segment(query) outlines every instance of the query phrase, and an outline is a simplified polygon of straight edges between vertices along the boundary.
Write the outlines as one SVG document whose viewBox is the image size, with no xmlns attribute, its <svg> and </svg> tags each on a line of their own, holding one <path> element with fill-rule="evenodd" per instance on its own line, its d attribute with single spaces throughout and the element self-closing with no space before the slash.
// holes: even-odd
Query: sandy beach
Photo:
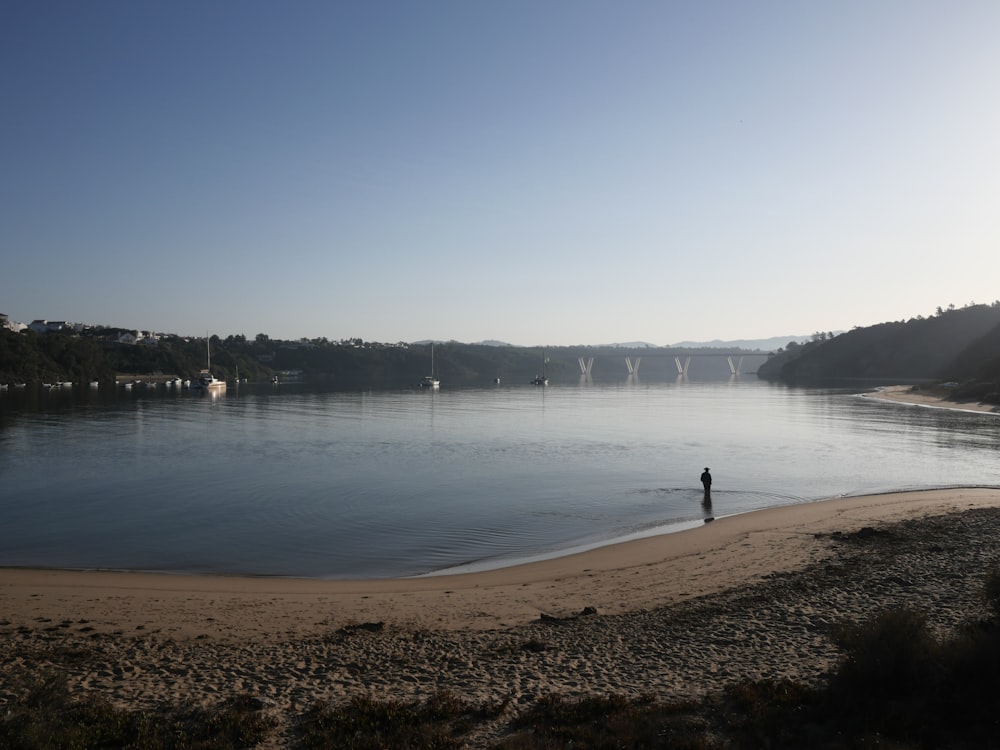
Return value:
<svg viewBox="0 0 1000 750">
<path fill-rule="evenodd" d="M 947 400 L 947 393 L 939 389 L 926 389 L 917 387 L 900 385 L 881 388 L 863 395 L 866 397 L 926 407 L 994 413 L 1000 413 L 1000 406 L 976 401 L 967 401 L 959 402 Z"/>
<path fill-rule="evenodd" d="M 318 699 L 344 700 L 357 695 L 411 699 L 446 689 L 482 701 L 510 700 L 510 712 L 552 692 L 568 696 L 652 693 L 665 698 L 698 695 L 738 678 L 785 677 L 817 681 L 839 656 L 828 637 L 830 627 L 846 619 L 865 620 L 882 609 L 906 605 L 926 610 L 934 625 L 944 629 L 982 613 L 982 577 L 1000 557 L 1000 488 L 968 487 L 833 499 L 721 518 L 691 530 L 628 542 L 551 560 L 486 572 L 397 580 L 331 581 L 17 569 L 0 569 L 0 663 L 5 674 L 59 664 L 75 692 L 96 693 L 129 707 L 153 707 L 169 703 L 206 703 L 242 692 L 259 697 L 275 715 L 286 719 Z M 0 679 L 0 704 L 14 697 Z M 66 663 L 67 651 L 80 655 Z"/>
</svg>

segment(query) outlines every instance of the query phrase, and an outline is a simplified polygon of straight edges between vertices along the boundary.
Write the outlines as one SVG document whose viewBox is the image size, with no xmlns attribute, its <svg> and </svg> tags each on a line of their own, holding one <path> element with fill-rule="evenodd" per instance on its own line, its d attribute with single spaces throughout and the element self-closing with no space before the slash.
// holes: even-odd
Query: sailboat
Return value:
<svg viewBox="0 0 1000 750">
<path fill-rule="evenodd" d="M 542 358 L 542 364 L 541 375 L 536 375 L 534 379 L 530 382 L 534 385 L 539 386 L 544 386 L 548 385 L 548 378 L 545 373 L 545 365 L 548 360 L 543 351 Z"/>
<path fill-rule="evenodd" d="M 431 374 L 423 377 L 419 384 L 421 388 L 426 388 L 435 389 L 440 387 L 440 381 L 436 378 L 434 366 L 434 346 L 432 342 L 431 347 Z"/>
<path fill-rule="evenodd" d="M 197 380 L 193 382 L 191 387 L 218 392 L 226 389 L 226 382 L 215 378 L 211 371 L 210 337 L 206 336 L 207 362 L 207 369 L 202 369 Z"/>
</svg>

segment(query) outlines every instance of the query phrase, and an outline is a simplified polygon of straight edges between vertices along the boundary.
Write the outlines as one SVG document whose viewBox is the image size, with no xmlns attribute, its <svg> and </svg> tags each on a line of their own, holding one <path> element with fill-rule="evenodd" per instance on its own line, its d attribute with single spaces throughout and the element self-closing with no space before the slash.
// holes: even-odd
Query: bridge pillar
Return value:
<svg viewBox="0 0 1000 750">
<path fill-rule="evenodd" d="M 578 361 L 581 373 L 583 375 L 590 378 L 594 358 L 592 357 L 585 363 L 583 357 L 579 357 Z"/>
<path fill-rule="evenodd" d="M 677 369 L 679 375 L 687 376 L 691 358 L 689 355 L 685 360 L 682 366 L 681 360 L 679 356 L 675 356 L 675 362 Z"/>
<path fill-rule="evenodd" d="M 634 363 L 631 361 L 630 357 L 626 357 L 625 360 L 627 369 L 629 374 L 637 374 L 641 360 L 641 357 L 637 357 Z"/>
<path fill-rule="evenodd" d="M 733 357 L 730 354 L 727 358 L 730 369 L 731 370 L 731 374 L 736 375 L 740 373 L 742 367 L 743 361 L 743 356 L 740 356 L 737 364 L 734 365 Z"/>
</svg>

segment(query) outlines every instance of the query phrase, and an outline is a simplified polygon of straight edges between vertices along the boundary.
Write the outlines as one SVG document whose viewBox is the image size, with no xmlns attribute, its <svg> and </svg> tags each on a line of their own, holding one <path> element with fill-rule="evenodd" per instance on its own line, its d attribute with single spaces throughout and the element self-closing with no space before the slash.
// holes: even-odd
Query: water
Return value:
<svg viewBox="0 0 1000 750">
<path fill-rule="evenodd" d="M 874 401 L 846 391 L 791 389 L 746 377 L 725 381 L 493 387 L 478 389 L 349 393 L 241 386 L 217 398 L 187 391 L 0 393 L 0 565 L 97 568 L 338 578 L 418 575 L 462 566 L 489 567 L 699 523 L 705 518 L 841 495 L 956 485 L 1000 485 L 1000 418 L 994 415 L 921 408 Z M 698 476 L 709 465 L 715 478 L 711 507 L 704 507 Z"/>
</svg>

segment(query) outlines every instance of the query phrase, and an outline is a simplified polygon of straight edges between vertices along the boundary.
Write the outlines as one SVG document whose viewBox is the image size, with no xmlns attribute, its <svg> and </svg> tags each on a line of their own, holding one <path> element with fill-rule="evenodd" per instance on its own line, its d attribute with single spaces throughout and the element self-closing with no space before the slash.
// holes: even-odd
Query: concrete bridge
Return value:
<svg viewBox="0 0 1000 750">
<path fill-rule="evenodd" d="M 744 360 L 748 358 L 757 358 L 763 363 L 770 354 L 753 352 L 754 353 L 704 353 L 682 354 L 659 354 L 645 355 L 658 358 L 672 357 L 679 377 L 685 377 L 689 374 L 692 362 L 704 359 L 716 361 L 720 358 L 725 358 L 731 375 L 735 376 L 741 374 Z M 643 356 L 635 356 L 629 355 L 624 358 L 626 371 L 629 376 L 637 376 Z M 594 362 L 594 357 L 585 358 L 581 356 L 578 360 L 581 375 L 586 378 L 591 378 Z"/>
</svg>

